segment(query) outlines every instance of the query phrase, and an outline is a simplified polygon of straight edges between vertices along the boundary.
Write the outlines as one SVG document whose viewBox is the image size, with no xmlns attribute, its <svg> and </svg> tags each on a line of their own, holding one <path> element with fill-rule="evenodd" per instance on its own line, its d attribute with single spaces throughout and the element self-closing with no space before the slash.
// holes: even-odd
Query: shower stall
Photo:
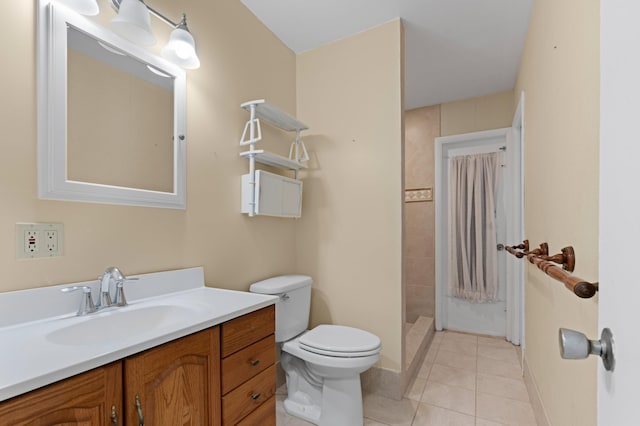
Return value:
<svg viewBox="0 0 640 426">
<path fill-rule="evenodd" d="M 448 188 L 443 185 L 443 156 L 470 153 L 481 153 L 485 148 L 468 148 L 478 143 L 461 141 L 482 125 L 469 112 L 481 107 L 490 109 L 497 118 L 491 122 L 503 124 L 511 123 L 513 93 L 507 92 L 450 104 L 437 105 L 405 111 L 403 241 L 404 345 L 404 374 L 410 376 L 426 354 L 435 329 L 452 328 L 464 331 L 503 335 L 516 344 L 520 341 L 523 328 L 522 296 L 523 264 L 507 259 L 503 252 L 497 252 L 499 270 L 503 270 L 503 283 L 498 285 L 497 303 L 481 303 L 491 312 L 478 314 L 482 323 L 485 315 L 503 319 L 497 326 L 499 333 L 485 329 L 477 330 L 472 327 L 479 317 L 468 316 L 464 306 L 460 309 L 448 294 L 448 285 L 442 283 L 449 278 L 441 276 L 449 263 L 443 263 L 443 255 L 448 248 L 442 246 L 442 240 L 447 234 L 447 223 L 441 223 L 442 214 L 441 207 L 447 203 Z M 500 129 L 502 140 L 494 142 L 495 151 L 505 167 L 500 172 L 505 176 L 499 199 L 511 204 L 508 210 L 501 209 L 501 234 L 496 236 L 496 251 L 499 244 L 511 244 L 522 240 L 522 172 L 520 168 L 522 153 L 522 99 L 510 128 Z M 441 134 L 453 135 L 457 133 L 461 135 L 441 138 Z M 444 145 L 452 152 L 442 153 Z M 454 306 L 449 310 L 448 302 Z M 463 301 L 462 306 L 471 302 Z"/>
</svg>

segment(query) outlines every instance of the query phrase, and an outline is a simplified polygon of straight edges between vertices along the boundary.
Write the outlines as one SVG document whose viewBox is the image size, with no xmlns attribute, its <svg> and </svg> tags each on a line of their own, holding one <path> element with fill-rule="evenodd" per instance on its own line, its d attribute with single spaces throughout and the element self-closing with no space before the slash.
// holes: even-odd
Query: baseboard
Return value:
<svg viewBox="0 0 640 426">
<path fill-rule="evenodd" d="M 538 426 L 550 426 L 550 422 L 547 415 L 542 402 L 539 391 L 534 379 L 531 374 L 525 355 L 524 360 L 524 379 L 536 420 Z"/>
<path fill-rule="evenodd" d="M 361 379 L 363 394 L 372 393 L 396 400 L 401 400 L 404 394 L 404 375 L 400 372 L 377 367 L 373 367 L 361 374 Z"/>
</svg>

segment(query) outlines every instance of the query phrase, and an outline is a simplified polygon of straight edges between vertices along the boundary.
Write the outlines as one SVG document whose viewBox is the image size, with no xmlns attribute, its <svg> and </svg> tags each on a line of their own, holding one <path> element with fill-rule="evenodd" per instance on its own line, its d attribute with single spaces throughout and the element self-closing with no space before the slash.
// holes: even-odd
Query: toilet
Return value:
<svg viewBox="0 0 640 426">
<path fill-rule="evenodd" d="M 358 426 L 363 424 L 362 394 L 359 374 L 370 368 L 378 361 L 381 345 L 379 337 L 366 331 L 351 327 L 336 325 L 320 325 L 308 331 L 312 278 L 304 275 L 286 275 L 271 278 L 252 284 L 250 288 L 250 292 L 280 296 L 276 304 L 276 324 L 275 339 L 280 349 L 280 363 L 286 374 L 288 396 L 284 402 L 285 412 L 319 426 Z"/>
</svg>

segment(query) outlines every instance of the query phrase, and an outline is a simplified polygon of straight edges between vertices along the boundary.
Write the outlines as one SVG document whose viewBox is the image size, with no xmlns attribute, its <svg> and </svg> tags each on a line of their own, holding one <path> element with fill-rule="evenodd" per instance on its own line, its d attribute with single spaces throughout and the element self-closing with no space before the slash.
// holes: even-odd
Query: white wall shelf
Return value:
<svg viewBox="0 0 640 426">
<path fill-rule="evenodd" d="M 241 157 L 249 159 L 251 155 L 254 155 L 255 161 L 262 164 L 288 170 L 299 170 L 307 167 L 306 165 L 298 161 L 289 159 L 289 158 L 263 150 L 255 150 L 253 151 L 245 151 L 240 153 Z"/>
<path fill-rule="evenodd" d="M 305 147 L 300 137 L 300 132 L 309 129 L 306 125 L 263 100 L 253 100 L 239 105 L 250 113 L 250 118 L 245 125 L 240 142 L 241 146 L 249 145 L 249 150 L 240 153 L 241 157 L 249 160 L 249 173 L 243 177 L 242 190 L 242 213 L 246 213 L 250 216 L 262 214 L 285 217 L 299 217 L 302 185 L 297 179 L 297 171 L 306 167 L 305 163 L 309 158 Z M 256 144 L 262 139 L 261 126 L 261 120 L 283 130 L 296 133 L 295 141 L 290 145 L 289 158 L 263 150 L 256 150 Z M 269 188 L 261 191 L 262 180 L 258 176 L 255 166 L 255 162 L 282 169 L 295 171 L 295 179 L 284 178 L 280 179 L 268 178 Z M 280 206 L 296 205 L 295 213 L 290 208 L 275 209 L 260 209 L 259 206 L 269 206 L 272 204 Z M 264 174 L 265 178 L 267 175 L 278 176 L 272 174 Z M 274 200 L 266 200 L 267 196 Z"/>
<path fill-rule="evenodd" d="M 262 119 L 277 127 L 286 131 L 298 131 L 307 130 L 308 126 L 268 103 L 264 100 L 254 100 L 241 104 L 241 108 L 251 112 L 251 106 L 254 105 L 255 107 L 256 118 Z"/>
</svg>

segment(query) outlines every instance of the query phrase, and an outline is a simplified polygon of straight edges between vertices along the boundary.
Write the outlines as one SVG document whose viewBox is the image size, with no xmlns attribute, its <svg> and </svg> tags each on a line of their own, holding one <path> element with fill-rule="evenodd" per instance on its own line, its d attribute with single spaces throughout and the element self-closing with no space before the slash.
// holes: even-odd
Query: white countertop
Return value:
<svg viewBox="0 0 640 426">
<path fill-rule="evenodd" d="M 82 293 L 61 293 L 60 288 L 72 285 L 89 285 L 94 287 L 94 300 L 97 295 L 97 282 L 78 283 L 0 294 L 0 340 L 2 347 L 0 354 L 0 401 L 10 398 L 40 387 L 207 328 L 275 303 L 278 297 L 205 287 L 202 267 L 176 271 L 138 275 L 139 281 L 125 284 L 125 292 L 130 305 L 119 308 L 111 308 L 81 317 L 75 316 Z M 86 337 L 86 342 L 52 338 L 61 330 L 91 330 L 94 324 L 108 329 Z M 160 311 L 167 308 L 164 320 L 146 324 L 142 320 L 131 326 L 123 326 L 123 322 L 114 320 L 116 315 L 122 314 L 122 318 L 151 314 L 153 310 Z M 108 327 L 112 322 L 115 328 Z"/>
</svg>

